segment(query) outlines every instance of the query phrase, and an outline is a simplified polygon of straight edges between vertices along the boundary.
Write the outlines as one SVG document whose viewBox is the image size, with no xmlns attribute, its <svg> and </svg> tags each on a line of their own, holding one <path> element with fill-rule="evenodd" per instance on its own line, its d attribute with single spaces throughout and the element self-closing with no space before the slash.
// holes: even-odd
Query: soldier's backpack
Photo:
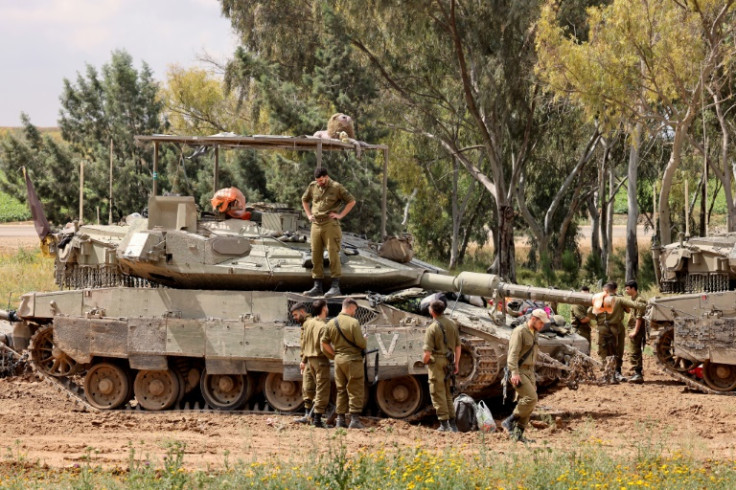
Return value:
<svg viewBox="0 0 736 490">
<path fill-rule="evenodd" d="M 462 393 L 455 398 L 453 403 L 454 405 L 456 416 L 456 424 L 460 432 L 465 432 L 478 430 L 477 415 L 476 417 L 477 406 L 473 398 L 466 394 Z"/>
</svg>

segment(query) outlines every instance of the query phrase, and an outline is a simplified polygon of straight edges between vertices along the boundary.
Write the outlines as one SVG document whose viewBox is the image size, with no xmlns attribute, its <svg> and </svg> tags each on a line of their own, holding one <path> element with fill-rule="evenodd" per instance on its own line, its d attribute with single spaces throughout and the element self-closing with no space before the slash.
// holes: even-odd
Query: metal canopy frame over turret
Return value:
<svg viewBox="0 0 736 490">
<path fill-rule="evenodd" d="M 383 166 L 381 216 L 381 237 L 386 238 L 387 204 L 387 182 L 389 154 L 387 145 L 360 142 L 353 144 L 334 139 L 326 139 L 307 136 L 293 137 L 289 136 L 267 135 L 241 136 L 236 135 L 194 136 L 158 135 L 147 136 L 141 135 L 135 136 L 135 141 L 140 144 L 153 143 L 154 147 L 153 160 L 153 174 L 152 195 L 157 196 L 158 164 L 158 151 L 160 143 L 171 143 L 192 146 L 207 146 L 214 147 L 215 151 L 213 192 L 218 189 L 219 158 L 219 148 L 241 149 L 305 151 L 312 151 L 316 153 L 317 159 L 317 168 L 322 166 L 322 151 L 356 151 L 356 144 L 360 146 L 360 150 L 381 151 L 383 155 Z"/>
</svg>

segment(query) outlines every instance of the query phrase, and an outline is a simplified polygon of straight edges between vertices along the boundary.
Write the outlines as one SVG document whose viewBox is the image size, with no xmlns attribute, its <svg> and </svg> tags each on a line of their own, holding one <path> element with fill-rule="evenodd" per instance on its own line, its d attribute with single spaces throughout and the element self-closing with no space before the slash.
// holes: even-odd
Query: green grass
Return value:
<svg viewBox="0 0 736 490">
<path fill-rule="evenodd" d="M 38 247 L 32 250 L 21 249 L 14 253 L 0 253 L 0 276 L 2 280 L 0 284 L 0 309 L 16 309 L 21 295 L 33 291 L 52 291 L 58 289 L 54 282 L 54 259 L 43 257 Z"/>
<path fill-rule="evenodd" d="M 0 192 L 0 222 L 26 221 L 30 219 L 31 215 L 27 204 L 16 199 L 4 193 Z"/>
<path fill-rule="evenodd" d="M 270 488 L 276 489 L 351 488 L 415 489 L 474 488 L 537 488 L 554 489 L 587 488 L 619 489 L 624 488 L 692 488 L 727 489 L 736 486 L 736 468 L 733 461 L 710 460 L 697 461 L 679 452 L 665 452 L 666 444 L 641 444 L 632 455 L 618 456 L 603 448 L 602 441 L 586 439 L 568 450 L 556 451 L 549 447 L 527 447 L 520 445 L 505 454 L 495 451 L 479 433 L 477 451 L 466 455 L 467 445 L 451 450 L 437 450 L 418 444 L 414 447 L 380 446 L 350 454 L 344 442 L 345 430 L 336 430 L 327 453 L 306 455 L 306 460 L 282 460 L 274 459 L 230 462 L 226 453 L 222 467 L 210 471 L 188 469 L 185 457 L 186 444 L 179 442 L 169 443 L 162 461 L 155 463 L 130 448 L 126 467 L 106 468 L 95 463 L 96 450 L 89 446 L 84 463 L 71 468 L 59 469 L 51 468 L 19 458 L 12 449 L 0 467 L 0 486 L 7 488 Z"/>
</svg>

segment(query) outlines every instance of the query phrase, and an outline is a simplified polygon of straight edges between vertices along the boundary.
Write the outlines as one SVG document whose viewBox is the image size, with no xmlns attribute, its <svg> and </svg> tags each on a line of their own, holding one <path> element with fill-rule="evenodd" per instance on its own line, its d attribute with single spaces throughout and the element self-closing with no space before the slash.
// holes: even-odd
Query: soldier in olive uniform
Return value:
<svg viewBox="0 0 736 490">
<path fill-rule="evenodd" d="M 328 405 L 330 393 L 330 362 L 327 356 L 321 351 L 321 338 L 328 312 L 327 302 L 321 298 L 313 302 L 312 309 L 316 316 L 305 322 L 303 329 L 304 333 L 303 356 L 306 360 L 306 366 L 313 375 L 315 387 L 313 401 L 313 407 L 312 424 L 317 427 L 326 428 L 322 420 Z"/>
<path fill-rule="evenodd" d="M 305 355 L 305 334 L 306 324 L 312 319 L 311 315 L 307 313 L 307 306 L 303 303 L 296 303 L 290 310 L 293 320 L 301 325 L 300 336 L 300 350 L 301 354 L 300 371 L 302 375 L 302 394 L 304 402 L 305 412 L 304 416 L 295 419 L 294 422 L 299 423 L 308 423 L 316 388 L 315 377 L 307 362 Z"/>
<path fill-rule="evenodd" d="M 623 323 L 625 312 L 625 308 L 638 308 L 638 303 L 616 295 L 617 285 L 614 281 L 604 285 L 603 290 L 607 298 L 613 299 L 612 312 L 603 311 L 594 315 L 598 330 L 598 351 L 599 357 L 603 360 L 610 356 L 615 356 L 616 360 L 616 381 L 627 381 L 621 374 L 625 344 L 626 334 Z"/>
<path fill-rule="evenodd" d="M 537 354 L 537 334 L 550 321 L 547 313 L 541 309 L 534 309 L 529 317 L 527 323 L 520 325 L 514 329 L 511 336 L 507 358 L 507 367 L 510 372 L 510 381 L 516 392 L 517 404 L 512 414 L 502 422 L 502 426 L 506 429 L 512 439 L 522 442 L 534 442 L 527 439 L 523 435 L 538 399 L 536 387 L 535 365 Z"/>
<path fill-rule="evenodd" d="M 574 332 L 585 338 L 592 347 L 591 340 L 591 333 L 590 318 L 588 315 L 589 306 L 577 304 L 571 307 L 571 321 Z M 586 286 L 582 286 L 581 292 L 589 293 L 590 289 Z"/>
<path fill-rule="evenodd" d="M 355 205 L 356 201 L 346 188 L 337 182 L 330 179 L 326 168 L 320 167 L 314 170 L 315 181 L 311 182 L 302 197 L 302 204 L 307 217 L 311 224 L 312 277 L 314 281 L 314 287 L 303 294 L 310 296 L 318 296 L 323 294 L 322 283 L 324 275 L 323 252 L 327 246 L 332 282 L 330 289 L 325 293 L 325 297 L 340 295 L 339 281 L 341 274 L 341 267 L 339 252 L 341 247 L 342 233 L 339 220 L 345 217 Z"/>
<path fill-rule="evenodd" d="M 628 380 L 632 383 L 643 383 L 643 346 L 646 341 L 646 332 L 643 319 L 646 307 L 646 302 L 638 295 L 638 286 L 637 282 L 632 280 L 625 283 L 625 293 L 630 297 L 632 301 L 639 303 L 640 307 L 636 308 L 631 308 L 628 323 L 627 341 L 629 346 L 629 359 L 633 369 L 634 373 Z"/>
<path fill-rule="evenodd" d="M 440 424 L 438 431 L 444 431 L 458 432 L 455 420 L 455 413 L 451 390 L 451 375 L 458 373 L 461 353 L 461 347 L 458 328 L 452 320 L 443 315 L 447 304 L 440 300 L 435 300 L 430 304 L 429 311 L 434 321 L 426 330 L 423 349 L 423 363 L 427 365 L 430 396 Z"/>
<path fill-rule="evenodd" d="M 359 414 L 363 411 L 364 391 L 364 381 L 363 354 L 367 344 L 358 320 L 354 318 L 357 311 L 357 302 L 351 298 L 346 298 L 342 304 L 342 310 L 338 317 L 330 320 L 322 332 L 321 340 L 322 344 L 322 351 L 329 356 L 334 356 L 335 362 L 335 379 L 337 391 L 336 410 L 337 416 L 336 427 L 347 427 L 345 416 L 348 408 L 351 415 L 349 429 L 360 429 L 365 428 L 359 419 Z"/>
</svg>

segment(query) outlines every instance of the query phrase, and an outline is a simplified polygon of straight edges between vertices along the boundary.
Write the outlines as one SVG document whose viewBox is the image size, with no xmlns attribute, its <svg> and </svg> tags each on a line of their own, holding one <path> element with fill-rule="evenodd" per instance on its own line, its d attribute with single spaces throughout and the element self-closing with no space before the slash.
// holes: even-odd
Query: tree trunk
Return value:
<svg viewBox="0 0 736 490">
<path fill-rule="evenodd" d="M 662 184 L 658 203 L 659 221 L 659 230 L 661 245 L 663 246 L 672 242 L 672 235 L 671 212 L 669 204 L 669 197 L 674 176 L 681 160 L 681 151 L 692 117 L 690 114 L 692 109 L 688 109 L 688 113 L 682 121 L 674 127 L 675 131 L 671 155 L 663 175 Z"/>
<path fill-rule="evenodd" d="M 600 219 L 596 204 L 596 193 L 587 200 L 587 204 L 590 221 L 591 231 L 591 254 L 598 256 L 602 255 L 600 240 Z"/>
<path fill-rule="evenodd" d="M 637 123 L 631 136 L 628 169 L 628 189 L 627 194 L 628 206 L 628 210 L 626 234 L 626 269 L 625 276 L 627 281 L 636 279 L 638 275 L 638 247 L 637 234 L 638 212 L 637 192 L 638 168 L 640 158 L 639 151 L 641 140 L 641 134 L 642 128 L 641 123 Z"/>
<path fill-rule="evenodd" d="M 508 281 L 514 283 L 516 282 L 515 269 L 515 254 L 513 230 L 513 221 L 514 215 L 513 208 L 507 204 L 503 204 L 498 208 L 499 212 L 498 243 L 499 243 L 498 256 L 499 261 L 498 266 L 498 273 L 504 281 Z"/>
<path fill-rule="evenodd" d="M 607 199 L 605 208 L 606 220 L 606 226 L 605 241 L 606 245 L 605 250 L 605 260 L 604 262 L 606 273 L 609 279 L 612 274 L 611 265 L 611 257 L 613 253 L 613 228 L 614 206 L 614 195 L 616 191 L 615 178 L 613 166 L 611 165 L 608 170 L 608 188 Z"/>
</svg>

